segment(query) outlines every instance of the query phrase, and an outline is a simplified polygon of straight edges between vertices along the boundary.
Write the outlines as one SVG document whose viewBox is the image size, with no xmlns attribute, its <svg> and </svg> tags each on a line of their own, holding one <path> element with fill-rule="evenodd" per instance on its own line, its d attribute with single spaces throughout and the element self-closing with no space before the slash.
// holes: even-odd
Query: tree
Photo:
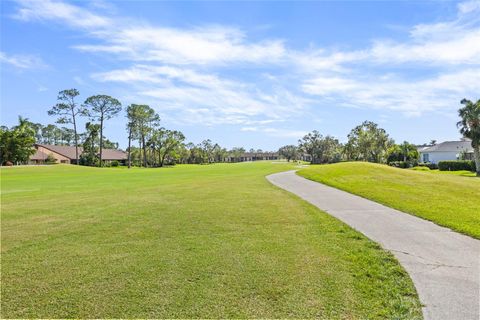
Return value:
<svg viewBox="0 0 480 320">
<path fill-rule="evenodd" d="M 147 142 L 155 127 L 158 127 L 160 122 L 160 118 L 158 114 L 150 106 L 146 105 L 131 104 L 127 108 L 127 117 L 128 119 L 127 130 L 129 130 L 129 134 L 130 140 L 134 139 L 138 139 L 140 144 L 140 149 L 143 150 L 143 165 L 147 168 L 147 147 L 146 149 Z"/>
<path fill-rule="evenodd" d="M 159 166 L 163 167 L 167 158 L 174 159 L 176 155 L 175 153 L 182 145 L 186 137 L 179 131 L 172 130 L 168 130 L 161 128 L 154 132 L 152 139 L 154 143 L 159 159 Z"/>
<path fill-rule="evenodd" d="M 0 164 L 3 164 L 7 162 L 17 163 L 27 163 L 31 155 L 35 154 L 35 149 L 33 146 L 35 142 L 35 132 L 29 124 L 28 119 L 19 117 L 19 124 L 9 129 L 3 126 L 0 130 Z"/>
<path fill-rule="evenodd" d="M 298 148 L 294 145 L 288 145 L 281 147 L 278 151 L 279 155 L 282 156 L 287 159 L 287 160 L 289 163 L 291 159 L 296 160 L 298 156 Z"/>
<path fill-rule="evenodd" d="M 316 130 L 314 130 L 303 137 L 299 142 L 299 148 L 306 154 L 310 155 L 312 164 L 327 163 L 336 162 L 340 161 L 341 156 L 340 151 L 340 144 L 338 140 L 333 137 L 328 135 L 324 137 Z"/>
<path fill-rule="evenodd" d="M 74 137 L 76 160 L 76 164 L 79 164 L 78 141 L 77 121 L 76 117 L 85 113 L 85 109 L 81 107 L 76 103 L 75 98 L 81 93 L 76 89 L 68 89 L 59 92 L 57 99 L 58 103 L 51 108 L 48 112 L 49 115 L 54 115 L 59 116 L 56 122 L 63 124 L 73 124 Z"/>
<path fill-rule="evenodd" d="M 239 161 L 239 159 L 241 156 L 241 155 L 245 153 L 245 149 L 242 147 L 233 147 L 229 152 L 230 156 L 233 157 L 234 161 Z"/>
<path fill-rule="evenodd" d="M 460 129 L 460 133 L 465 137 L 471 139 L 471 144 L 474 151 L 474 157 L 476 168 L 476 173 L 477 177 L 480 177 L 480 100 L 477 100 L 475 103 L 466 99 L 462 99 L 461 104 L 465 107 L 459 108 L 458 113 L 461 119 L 457 124 L 457 127 Z"/>
<path fill-rule="evenodd" d="M 398 161 L 410 162 L 410 163 L 418 161 L 419 154 L 415 145 L 411 144 L 405 141 L 399 145 L 395 144 L 389 147 L 387 151 L 387 163 Z"/>
<path fill-rule="evenodd" d="M 83 143 L 83 150 L 82 154 L 80 158 L 80 163 L 83 165 L 92 166 L 96 166 L 98 162 L 98 154 L 97 141 L 99 141 L 99 137 L 100 125 L 87 122 L 86 127 L 87 132 L 85 141 Z"/>
<path fill-rule="evenodd" d="M 99 122 L 100 128 L 100 142 L 99 151 L 100 149 L 99 158 L 99 165 L 102 166 L 103 165 L 102 161 L 103 143 L 103 136 L 104 122 L 112 118 L 118 114 L 121 110 L 121 104 L 118 100 L 107 95 L 96 95 L 94 96 L 88 97 L 84 103 L 85 109 L 86 107 L 86 112 L 91 119 Z"/>
<path fill-rule="evenodd" d="M 344 149 L 346 155 L 348 160 L 356 160 L 373 162 L 378 163 L 382 163 L 386 161 L 386 155 L 389 147 L 395 143 L 390 138 L 384 129 L 378 127 L 376 123 L 369 121 L 365 121 L 360 125 L 351 130 L 348 136 L 348 141 Z"/>
</svg>

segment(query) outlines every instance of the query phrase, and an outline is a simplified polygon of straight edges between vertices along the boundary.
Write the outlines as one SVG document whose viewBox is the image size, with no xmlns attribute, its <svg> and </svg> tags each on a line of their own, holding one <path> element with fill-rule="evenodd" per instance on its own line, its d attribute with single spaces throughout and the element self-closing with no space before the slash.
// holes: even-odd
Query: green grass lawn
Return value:
<svg viewBox="0 0 480 320">
<path fill-rule="evenodd" d="M 407 212 L 476 238 L 480 238 L 480 179 L 473 176 L 463 176 L 467 172 L 445 173 L 441 171 L 419 171 L 394 168 L 382 165 L 360 162 L 349 162 L 327 165 L 311 166 L 298 172 L 302 176 L 358 195 L 375 201 L 396 209 Z"/>
<path fill-rule="evenodd" d="M 160 169 L 102 169 L 63 165 L 19 168 L 5 168 L 1 170 L 1 249 L 2 255 L 1 318 L 219 318 L 253 318 L 408 319 L 421 317 L 420 305 L 411 280 L 392 255 L 347 226 L 296 197 L 269 184 L 263 176 L 275 172 L 291 169 L 292 165 L 264 162 L 199 166 L 182 166 Z"/>
</svg>

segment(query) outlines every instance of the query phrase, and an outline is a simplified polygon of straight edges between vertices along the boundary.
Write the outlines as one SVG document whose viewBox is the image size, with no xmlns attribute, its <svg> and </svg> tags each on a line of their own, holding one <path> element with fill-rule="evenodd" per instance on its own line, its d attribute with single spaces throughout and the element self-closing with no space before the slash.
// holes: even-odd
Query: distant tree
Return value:
<svg viewBox="0 0 480 320">
<path fill-rule="evenodd" d="M 91 119 L 99 122 L 100 128 L 100 142 L 99 151 L 100 149 L 99 158 L 99 165 L 102 166 L 103 152 L 103 136 L 104 122 L 112 118 L 118 114 L 121 110 L 121 104 L 118 100 L 107 95 L 95 95 L 87 98 L 84 104 L 86 112 Z"/>
<path fill-rule="evenodd" d="M 327 163 L 335 162 L 339 161 L 341 156 L 340 149 L 340 144 L 338 140 L 331 136 L 327 136 L 323 137 L 318 131 L 314 130 L 303 137 L 299 142 L 299 146 L 300 150 L 309 155 L 310 155 L 312 164 Z"/>
<path fill-rule="evenodd" d="M 179 131 L 172 130 L 168 130 L 161 128 L 154 132 L 152 139 L 155 143 L 154 142 L 156 152 L 159 158 L 159 166 L 163 167 L 167 158 L 173 159 L 176 158 L 177 153 L 182 146 L 185 139 L 185 136 Z"/>
<path fill-rule="evenodd" d="M 97 143 L 100 139 L 99 138 L 100 125 L 87 122 L 86 125 L 86 138 L 83 144 L 83 150 L 82 154 L 80 158 L 80 164 L 90 166 L 97 166 L 99 158 L 98 157 L 98 150 Z"/>
<path fill-rule="evenodd" d="M 418 160 L 419 156 L 416 146 L 405 141 L 402 144 L 398 145 L 397 144 L 391 145 L 387 151 L 387 163 L 393 162 L 395 161 L 414 162 Z"/>
<path fill-rule="evenodd" d="M 55 125 L 51 124 L 50 124 L 46 126 L 45 126 L 41 129 L 42 141 L 43 143 L 50 144 L 54 144 L 55 138 L 55 133 L 56 129 L 57 129 Z"/>
<path fill-rule="evenodd" d="M 76 159 L 76 164 L 79 164 L 78 141 L 77 120 L 77 116 L 85 113 L 85 109 L 77 104 L 75 98 L 81 93 L 76 89 L 68 89 L 59 92 L 57 99 L 58 103 L 51 108 L 48 112 L 49 115 L 53 115 L 58 116 L 57 123 L 66 124 L 73 124 L 74 138 L 75 151 Z"/>
<path fill-rule="evenodd" d="M 477 100 L 475 103 L 466 99 L 462 99 L 461 104 L 465 107 L 459 108 L 458 113 L 461 119 L 457 124 L 457 126 L 460 130 L 460 133 L 465 137 L 471 139 L 471 144 L 474 151 L 474 156 L 476 167 L 476 173 L 477 177 L 480 177 L 480 100 Z"/>
<path fill-rule="evenodd" d="M 382 163 L 386 161 L 386 155 L 389 147 L 395 143 L 388 135 L 384 129 L 378 127 L 376 123 L 369 121 L 365 121 L 360 125 L 351 130 L 348 136 L 348 141 L 345 146 L 344 150 L 348 160 L 356 160 L 373 162 L 378 163 Z"/>
<path fill-rule="evenodd" d="M 245 153 L 245 149 L 242 147 L 233 147 L 229 152 L 230 156 L 233 157 L 234 161 L 239 161 L 239 158 Z"/>
<path fill-rule="evenodd" d="M 438 140 L 431 140 L 429 144 L 429 145 L 433 145 L 431 146 L 436 145 L 437 141 Z"/>
<path fill-rule="evenodd" d="M 213 148 L 213 152 L 214 162 L 223 162 L 227 156 L 228 155 L 228 151 L 224 148 L 222 148 L 219 144 L 215 144 Z"/>
<path fill-rule="evenodd" d="M 0 130 L 0 165 L 9 162 L 17 164 L 22 163 L 27 163 L 31 155 L 35 154 L 35 149 L 33 146 L 35 142 L 35 132 L 29 124 L 28 119 L 20 117 L 18 118 L 19 124 L 9 129 L 3 126 Z"/>
<path fill-rule="evenodd" d="M 290 162 L 290 160 L 296 160 L 298 156 L 298 148 L 294 145 L 288 145 L 281 147 L 278 151 L 279 155 L 282 156 L 287 159 L 288 162 Z"/>
<path fill-rule="evenodd" d="M 140 146 L 140 148 L 143 152 L 143 164 L 146 168 L 148 164 L 147 159 L 147 142 L 150 138 L 153 133 L 154 129 L 159 126 L 160 118 L 158 114 L 150 106 L 146 105 L 131 104 L 127 108 L 127 116 L 128 120 L 127 129 L 129 132 L 130 139 L 138 139 Z"/>
</svg>

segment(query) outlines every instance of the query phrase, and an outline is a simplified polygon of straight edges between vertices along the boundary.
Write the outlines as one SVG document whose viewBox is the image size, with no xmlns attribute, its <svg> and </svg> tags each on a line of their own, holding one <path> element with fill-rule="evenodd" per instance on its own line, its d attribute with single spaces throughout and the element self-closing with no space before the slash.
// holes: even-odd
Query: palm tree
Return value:
<svg viewBox="0 0 480 320">
<path fill-rule="evenodd" d="M 457 127 L 460 129 L 460 133 L 465 137 L 471 139 L 471 143 L 474 150 L 474 156 L 476 167 L 476 173 L 477 177 L 480 177 L 480 100 L 477 100 L 474 104 L 471 100 L 463 99 L 460 103 L 465 106 L 461 108 L 457 111 L 461 119 L 462 120 L 457 123 Z"/>
</svg>

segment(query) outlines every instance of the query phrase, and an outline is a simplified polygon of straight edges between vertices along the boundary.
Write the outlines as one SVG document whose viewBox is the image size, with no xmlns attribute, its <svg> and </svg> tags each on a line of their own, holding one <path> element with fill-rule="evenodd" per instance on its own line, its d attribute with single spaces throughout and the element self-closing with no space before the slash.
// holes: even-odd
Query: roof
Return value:
<svg viewBox="0 0 480 320">
<path fill-rule="evenodd" d="M 48 154 L 44 153 L 45 152 L 39 151 L 38 148 L 32 156 L 30 156 L 30 160 L 46 160 L 48 158 Z"/>
<path fill-rule="evenodd" d="M 75 146 L 62 146 L 56 145 L 36 144 L 36 145 L 52 151 L 56 153 L 66 157 L 72 160 L 76 159 L 76 155 Z M 127 153 L 121 150 L 109 149 L 103 149 L 102 154 L 102 160 L 126 160 L 128 157 Z M 78 147 L 79 158 L 83 151 L 83 147 Z M 43 159 L 45 158 L 40 158 Z"/>
<path fill-rule="evenodd" d="M 430 152 L 460 152 L 464 151 L 469 152 L 473 152 L 473 148 L 471 144 L 471 141 L 447 141 L 432 146 L 419 148 L 418 151 L 423 153 Z"/>
</svg>

